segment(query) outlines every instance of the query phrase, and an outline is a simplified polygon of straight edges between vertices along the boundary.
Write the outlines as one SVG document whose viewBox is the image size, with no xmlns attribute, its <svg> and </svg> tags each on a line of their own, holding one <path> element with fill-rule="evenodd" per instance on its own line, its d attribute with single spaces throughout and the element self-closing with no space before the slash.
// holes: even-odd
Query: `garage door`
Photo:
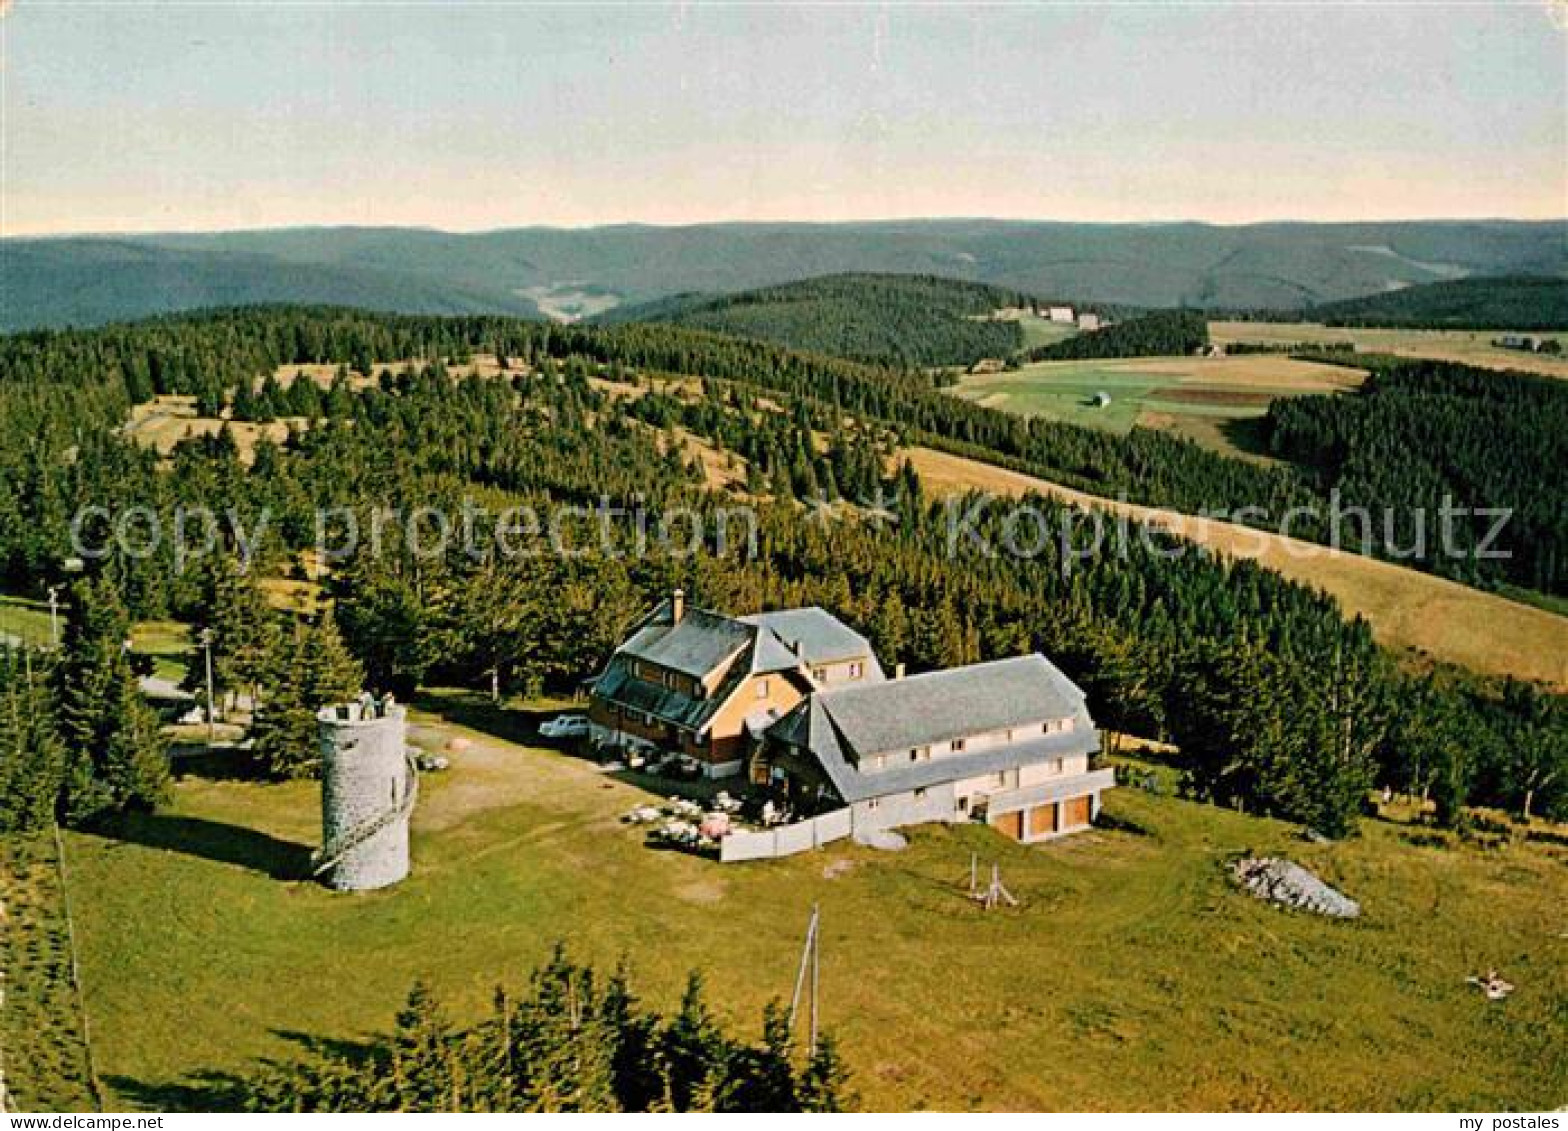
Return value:
<svg viewBox="0 0 1568 1131">
<path fill-rule="evenodd" d="M 1072 828 L 1089 824 L 1091 819 L 1091 796 L 1086 796 L 1070 799 L 1064 803 L 1063 827 Z"/>
<path fill-rule="evenodd" d="M 1028 821 L 1029 835 L 1031 839 L 1052 834 L 1057 831 L 1057 806 L 1053 803 L 1038 806 L 1030 810 Z"/>
<path fill-rule="evenodd" d="M 1001 814 L 992 818 L 992 824 L 1001 833 L 1015 840 L 1023 840 L 1023 811 L 1015 811 L 1009 813 Z"/>
</svg>

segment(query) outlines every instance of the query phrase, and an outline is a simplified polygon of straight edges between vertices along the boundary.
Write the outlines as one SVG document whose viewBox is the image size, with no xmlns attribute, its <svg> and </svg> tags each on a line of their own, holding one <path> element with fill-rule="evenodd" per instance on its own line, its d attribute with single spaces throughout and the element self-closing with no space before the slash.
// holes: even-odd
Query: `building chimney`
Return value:
<svg viewBox="0 0 1568 1131">
<path fill-rule="evenodd" d="M 683 618 L 685 610 L 685 595 L 683 589 L 677 588 L 671 594 L 671 618 L 672 624 L 679 624 Z"/>
<path fill-rule="evenodd" d="M 904 679 L 906 672 L 906 666 L 904 662 L 899 662 L 895 664 L 893 679 L 895 680 Z"/>
</svg>

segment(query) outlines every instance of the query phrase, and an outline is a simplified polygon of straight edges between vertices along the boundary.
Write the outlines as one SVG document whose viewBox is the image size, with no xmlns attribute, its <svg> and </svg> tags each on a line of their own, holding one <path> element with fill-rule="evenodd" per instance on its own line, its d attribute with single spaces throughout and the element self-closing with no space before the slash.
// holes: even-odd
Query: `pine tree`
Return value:
<svg viewBox="0 0 1568 1131">
<path fill-rule="evenodd" d="M 129 621 L 114 585 L 106 579 L 81 581 L 73 588 L 57 674 L 60 734 L 67 751 L 64 816 L 75 823 L 127 808 L 151 808 L 166 798 L 168 786 L 167 750 L 155 715 L 142 697 L 128 658 Z"/>
<path fill-rule="evenodd" d="M 0 833 L 32 831 L 47 826 L 55 815 L 64 780 L 65 752 L 54 730 L 54 713 L 45 682 L 35 677 L 28 662 L 19 653 L 0 653 Z"/>
<path fill-rule="evenodd" d="M 299 622 L 278 642 L 266 667 L 270 673 L 270 686 L 256 713 L 253 731 L 253 757 L 263 775 L 277 779 L 308 777 L 319 773 L 318 725 L 315 717 L 322 707 L 355 699 L 363 687 L 363 672 L 342 641 L 329 610 L 311 627 Z"/>
<path fill-rule="evenodd" d="M 409 1112 L 440 1112 L 456 1110 L 458 1078 L 451 1031 L 428 986 L 422 981 L 415 983 L 404 1006 L 397 1015 L 392 1044 L 392 1078 L 398 1110 Z"/>
</svg>

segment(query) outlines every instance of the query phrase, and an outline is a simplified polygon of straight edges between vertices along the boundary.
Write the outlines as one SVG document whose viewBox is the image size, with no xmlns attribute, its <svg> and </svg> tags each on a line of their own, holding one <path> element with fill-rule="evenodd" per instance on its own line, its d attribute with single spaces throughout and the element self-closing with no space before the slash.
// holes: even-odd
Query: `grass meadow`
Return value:
<svg viewBox="0 0 1568 1131">
<path fill-rule="evenodd" d="M 953 388 L 954 395 L 1001 410 L 1125 433 L 1136 425 L 1178 432 L 1227 455 L 1261 459 L 1257 441 L 1247 423 L 1262 417 L 1275 397 L 1332 392 L 1356 387 L 1364 377 L 1362 370 L 1298 361 L 1273 354 L 1230 358 L 1145 358 L 1042 362 L 995 374 L 965 374 Z M 1095 404 L 1096 393 L 1108 393 L 1110 404 Z"/>
<path fill-rule="evenodd" d="M 519 983 L 557 940 L 599 963 L 627 959 L 640 994 L 670 1008 L 689 970 L 702 969 L 713 1004 L 730 1023 L 755 1032 L 763 1002 L 788 995 L 810 906 L 821 904 L 823 1021 L 841 1038 L 861 1105 L 876 1108 L 1492 1109 L 1553 1107 L 1568 1099 L 1568 1048 L 1560 1039 L 1568 1006 L 1568 873 L 1560 844 L 1528 842 L 1485 852 L 1373 820 L 1356 840 L 1312 845 L 1284 824 L 1127 788 L 1108 795 L 1109 826 L 1041 847 L 1014 845 L 982 827 L 919 828 L 899 854 L 846 844 L 780 861 L 735 866 L 651 848 L 617 817 L 647 795 L 577 759 L 460 727 L 438 714 L 457 702 L 439 699 L 417 716 L 414 741 L 436 747 L 459 733 L 474 741 L 445 774 L 428 776 L 414 823 L 414 875 L 392 890 L 344 897 L 295 878 L 318 834 L 317 785 L 188 778 L 168 813 L 130 818 L 115 831 L 66 835 L 95 1055 L 112 1107 L 174 1107 L 210 1104 L 223 1078 L 319 1045 L 384 1032 L 415 977 L 429 979 L 455 1020 L 477 1018 L 498 982 Z M 1226 874 L 1236 855 L 1287 853 L 1364 903 L 1362 920 L 1342 923 L 1273 908 L 1239 893 Z M 964 896 L 971 856 L 997 864 L 1019 907 L 985 913 Z M 1520 987 L 1506 1003 L 1488 1003 L 1463 979 L 1494 965 Z"/>
</svg>

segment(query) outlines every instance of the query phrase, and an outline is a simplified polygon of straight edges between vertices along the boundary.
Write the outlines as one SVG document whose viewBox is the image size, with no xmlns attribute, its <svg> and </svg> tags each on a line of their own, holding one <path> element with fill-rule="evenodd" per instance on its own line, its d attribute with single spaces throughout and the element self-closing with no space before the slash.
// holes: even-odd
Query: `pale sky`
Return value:
<svg viewBox="0 0 1568 1131">
<path fill-rule="evenodd" d="M 1191 219 L 1218 221 L 1568 216 L 1568 36 L 1543 0 L 1511 4 L 1143 4 L 964 6 L 547 5 L 503 3 L 94 3 L 17 0 L 0 19 L 3 48 L 3 234 L 252 228 L 313 224 L 416 225 L 462 230 L 541 225 L 969 216 L 1092 221 Z"/>
</svg>

